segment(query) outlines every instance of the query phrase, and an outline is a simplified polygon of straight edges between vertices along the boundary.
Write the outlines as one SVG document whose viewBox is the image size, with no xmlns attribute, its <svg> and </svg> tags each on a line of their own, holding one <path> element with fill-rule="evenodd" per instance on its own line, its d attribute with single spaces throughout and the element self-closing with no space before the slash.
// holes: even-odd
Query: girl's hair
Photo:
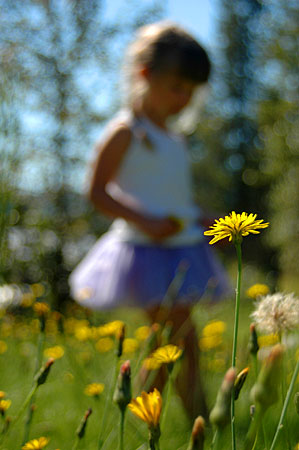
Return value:
<svg viewBox="0 0 299 450">
<path fill-rule="evenodd" d="M 209 58 L 206 52 L 196 40 L 184 30 L 172 22 L 166 21 L 162 21 L 139 28 L 135 39 L 128 48 L 124 64 L 124 85 L 127 102 L 132 105 L 139 96 L 143 93 L 145 88 L 142 84 L 142 80 L 138 76 L 138 71 L 141 66 L 147 66 L 152 73 L 159 74 L 170 73 L 194 82 L 200 84 L 207 82 L 210 72 L 211 66 Z"/>
</svg>

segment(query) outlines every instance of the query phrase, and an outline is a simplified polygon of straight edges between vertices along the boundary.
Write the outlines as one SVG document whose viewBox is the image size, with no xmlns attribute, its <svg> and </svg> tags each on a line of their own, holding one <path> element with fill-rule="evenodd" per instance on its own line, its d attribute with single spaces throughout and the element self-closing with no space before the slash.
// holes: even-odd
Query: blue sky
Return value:
<svg viewBox="0 0 299 450">
<path fill-rule="evenodd" d="M 217 0 L 166 0 L 164 5 L 165 9 L 165 17 L 175 21 L 181 25 L 194 35 L 199 41 L 207 47 L 211 48 L 214 42 L 217 5 Z M 125 14 L 125 9 L 132 7 L 126 0 L 107 0 L 105 4 L 105 13 L 106 17 L 115 18 L 119 14 Z M 142 0 L 143 4 L 151 5 L 154 0 Z"/>
<path fill-rule="evenodd" d="M 168 13 L 167 16 L 171 19 L 179 23 L 183 26 L 204 44 L 208 47 L 212 47 L 215 40 L 216 9 L 216 0 L 167 0 L 167 9 Z"/>
</svg>

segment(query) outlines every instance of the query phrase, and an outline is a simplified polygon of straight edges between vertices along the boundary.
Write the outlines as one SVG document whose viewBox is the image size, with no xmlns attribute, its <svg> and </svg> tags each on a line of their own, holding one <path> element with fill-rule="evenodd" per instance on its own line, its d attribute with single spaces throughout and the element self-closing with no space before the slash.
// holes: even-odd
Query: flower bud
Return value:
<svg viewBox="0 0 299 450">
<path fill-rule="evenodd" d="M 90 407 L 85 413 L 77 430 L 76 429 L 76 433 L 79 439 L 81 439 L 84 437 L 87 423 L 88 418 L 91 414 L 92 413 L 92 409 Z"/>
<path fill-rule="evenodd" d="M 236 376 L 236 369 L 232 367 L 226 372 L 224 379 L 220 388 L 218 392 L 215 405 L 210 414 L 210 419 L 211 423 L 220 428 L 224 428 L 230 420 L 230 416 L 231 398 L 233 388 Z"/>
<path fill-rule="evenodd" d="M 116 352 L 118 357 L 121 357 L 123 352 L 123 343 L 125 339 L 125 326 L 123 323 L 119 331 L 117 336 L 118 344 L 117 352 Z"/>
<path fill-rule="evenodd" d="M 51 367 L 55 361 L 54 358 L 49 358 L 45 364 L 44 364 L 36 375 L 34 379 L 38 386 L 44 384 L 46 381 L 50 371 Z"/>
<path fill-rule="evenodd" d="M 253 387 L 251 391 L 251 396 L 255 404 L 258 405 L 265 410 L 277 401 L 278 397 L 280 370 L 281 363 L 283 352 L 283 348 L 279 343 L 273 347 L 271 352 L 264 362 L 261 370 L 258 377 L 257 381 Z"/>
<path fill-rule="evenodd" d="M 258 339 L 256 331 L 255 325 L 256 324 L 252 323 L 250 325 L 250 334 L 248 346 L 248 349 L 251 354 L 256 355 L 259 349 Z"/>
<path fill-rule="evenodd" d="M 131 394 L 131 376 L 130 361 L 128 360 L 122 364 L 118 378 L 113 398 L 113 400 L 119 407 L 123 412 L 127 406 L 130 402 L 132 397 Z"/>
<path fill-rule="evenodd" d="M 191 438 L 190 443 L 187 450 L 203 450 L 204 446 L 204 440 L 205 422 L 202 416 L 199 416 L 195 419 L 191 435 Z"/>
<path fill-rule="evenodd" d="M 248 374 L 249 370 L 248 366 L 247 368 L 243 369 L 237 376 L 234 385 L 234 399 L 237 400 L 239 396 L 241 390 L 244 384 Z"/>
</svg>

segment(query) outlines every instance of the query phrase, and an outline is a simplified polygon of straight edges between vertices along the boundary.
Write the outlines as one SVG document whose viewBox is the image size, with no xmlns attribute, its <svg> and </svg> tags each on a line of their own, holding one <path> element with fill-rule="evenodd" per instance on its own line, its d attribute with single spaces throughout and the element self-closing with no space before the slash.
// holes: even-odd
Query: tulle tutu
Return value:
<svg viewBox="0 0 299 450">
<path fill-rule="evenodd" d="M 100 238 L 94 246 L 72 273 L 69 279 L 72 297 L 83 306 L 93 309 L 107 309 L 125 305 L 145 307 L 160 304 L 170 292 L 170 284 L 172 289 L 172 303 L 193 303 L 205 294 L 215 300 L 230 292 L 230 286 L 224 270 L 207 243 L 203 242 L 193 245 L 181 247 L 171 247 L 140 245 L 119 241 L 108 234 Z"/>
</svg>

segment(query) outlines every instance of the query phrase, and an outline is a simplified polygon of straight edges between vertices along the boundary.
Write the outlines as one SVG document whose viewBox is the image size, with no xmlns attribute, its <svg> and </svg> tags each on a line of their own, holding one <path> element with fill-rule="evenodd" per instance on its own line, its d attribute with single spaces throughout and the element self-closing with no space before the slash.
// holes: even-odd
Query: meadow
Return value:
<svg viewBox="0 0 299 450">
<path fill-rule="evenodd" d="M 102 450 L 115 450 L 119 448 L 119 430 L 120 414 L 119 409 L 112 399 L 118 370 L 123 362 L 130 360 L 133 399 L 141 393 L 138 383 L 138 372 L 145 358 L 150 353 L 150 342 L 153 332 L 143 312 L 136 309 L 123 308 L 112 312 L 91 312 L 70 302 L 63 315 L 43 306 L 43 285 L 18 287 L 22 295 L 21 305 L 2 310 L 0 332 L 0 389 L 3 393 L 3 399 L 8 399 L 12 402 L 2 413 L 3 428 L 0 446 L 1 450 L 36 449 L 43 448 L 43 442 L 31 440 L 46 437 L 47 449 L 70 450 L 74 449 L 95 450 L 99 448 L 99 438 L 103 440 Z M 205 298 L 194 307 L 193 316 L 198 332 L 198 339 L 201 352 L 201 368 L 209 409 L 213 408 L 224 374 L 231 365 L 233 333 L 234 298 L 213 305 Z M 250 413 L 250 392 L 255 381 L 252 356 L 248 350 L 250 315 L 254 309 L 254 300 L 242 291 L 241 300 L 237 357 L 238 372 L 246 367 L 251 368 L 236 404 L 236 444 L 241 450 L 251 420 Z M 192 425 L 188 420 L 180 400 L 173 390 L 161 434 L 160 448 L 166 450 L 184 450 L 201 446 L 189 447 Z M 123 448 L 129 450 L 146 449 L 148 438 L 147 425 L 128 410 L 125 417 Z M 294 395 L 299 388 L 297 376 L 287 414 L 286 431 L 281 432 L 275 448 L 294 450 L 298 440 L 298 416 L 294 402 Z M 257 450 L 270 447 L 279 419 L 282 407 L 281 395 L 264 416 L 264 435 L 260 436 L 254 447 Z M 32 387 L 36 367 L 45 363 L 52 356 L 54 361 L 45 383 L 40 385 L 34 395 L 31 407 L 32 415 L 30 424 L 25 425 L 29 407 L 21 407 Z M 289 333 L 285 342 L 284 367 L 288 387 L 295 367 L 295 356 L 298 345 L 298 333 Z M 276 334 L 259 334 L 258 366 L 278 339 Z M 211 448 L 215 427 L 206 423 L 204 448 Z M 231 448 L 230 426 L 226 425 L 222 435 L 222 449 Z M 121 357 L 116 355 L 119 345 L 119 329 L 125 323 L 125 332 Z M 82 438 L 77 437 L 85 413 L 90 407 L 92 412 L 86 423 Z M 163 392 L 162 416 L 167 392 Z M 180 362 L 175 362 L 175 370 L 179 370 Z M 11 422 L 6 433 L 6 423 Z M 273 394 L 269 385 L 269 397 Z"/>
</svg>

